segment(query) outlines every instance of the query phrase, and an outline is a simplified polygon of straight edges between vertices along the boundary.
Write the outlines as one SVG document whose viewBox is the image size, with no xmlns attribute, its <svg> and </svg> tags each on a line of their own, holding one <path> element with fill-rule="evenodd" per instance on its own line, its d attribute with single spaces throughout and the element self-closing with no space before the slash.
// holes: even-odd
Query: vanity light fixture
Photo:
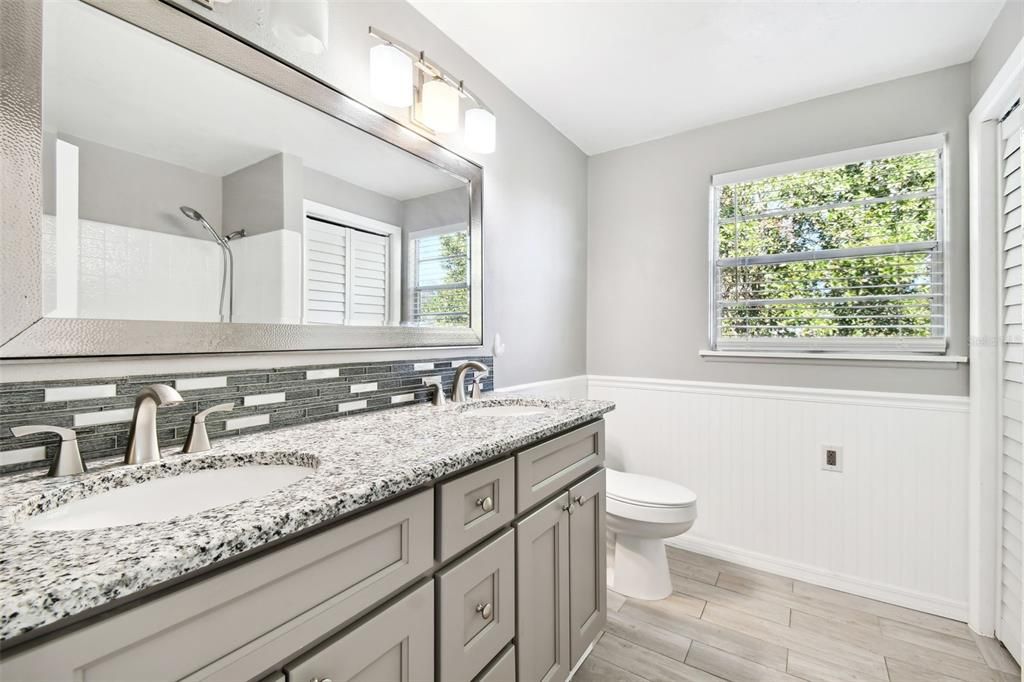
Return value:
<svg viewBox="0 0 1024 682">
<path fill-rule="evenodd" d="M 390 106 L 399 107 L 410 107 L 413 103 L 413 60 L 406 54 L 389 43 L 373 46 L 370 51 L 370 83 L 372 96 L 379 101 Z"/>
<path fill-rule="evenodd" d="M 317 55 L 323 54 L 328 47 L 329 0 L 304 0 L 300 2 L 269 2 L 269 16 L 272 33 L 277 38 L 293 45 L 302 51 Z"/>
<path fill-rule="evenodd" d="M 382 44 L 370 48 L 370 90 L 374 99 L 391 106 L 410 106 L 410 121 L 432 133 L 448 133 L 458 131 L 462 100 L 467 100 L 464 128 L 464 140 L 469 150 L 483 154 L 492 153 L 496 146 L 496 118 L 491 110 L 475 95 L 465 87 L 464 82 L 425 57 L 425 52 L 416 50 L 371 26 L 368 34 Z M 402 92 L 409 93 L 403 97 Z"/>
</svg>

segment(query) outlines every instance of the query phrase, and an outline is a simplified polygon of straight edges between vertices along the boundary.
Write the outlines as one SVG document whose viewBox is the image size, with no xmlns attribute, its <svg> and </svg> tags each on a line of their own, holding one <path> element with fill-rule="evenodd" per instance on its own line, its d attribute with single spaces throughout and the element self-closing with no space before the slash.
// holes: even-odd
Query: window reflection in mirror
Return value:
<svg viewBox="0 0 1024 682">
<path fill-rule="evenodd" d="M 463 179 L 287 96 L 80 2 L 47 2 L 44 13 L 43 117 L 44 121 L 43 299 L 47 316 L 73 318 L 340 325 L 469 326 L 469 186 Z"/>
</svg>

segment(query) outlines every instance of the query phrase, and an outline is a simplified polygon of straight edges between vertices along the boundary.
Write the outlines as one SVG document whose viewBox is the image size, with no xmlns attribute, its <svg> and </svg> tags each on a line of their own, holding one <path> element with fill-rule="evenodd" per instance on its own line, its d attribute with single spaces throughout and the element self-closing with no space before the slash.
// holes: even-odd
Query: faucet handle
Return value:
<svg viewBox="0 0 1024 682">
<path fill-rule="evenodd" d="M 53 458 L 47 476 L 52 477 L 64 476 L 85 473 L 87 469 L 82 459 L 78 445 L 76 432 L 72 429 L 47 425 L 26 425 L 9 428 L 14 437 L 21 437 L 41 433 L 54 433 L 61 436 L 61 445 L 57 456 Z"/>
<path fill-rule="evenodd" d="M 439 407 L 444 407 L 446 402 L 442 380 L 437 377 L 426 379 L 423 380 L 424 385 L 432 390 L 432 405 Z"/>
<path fill-rule="evenodd" d="M 219 412 L 228 412 L 233 410 L 234 403 L 230 402 L 212 406 L 193 415 L 185 444 L 181 453 L 189 453 L 202 452 L 211 449 L 211 447 L 205 423 L 207 416 L 212 413 Z"/>
<path fill-rule="evenodd" d="M 474 399 L 478 399 L 482 397 L 482 383 L 489 375 L 489 371 L 485 369 L 486 370 L 478 371 L 474 374 L 471 392 L 471 397 Z"/>
</svg>

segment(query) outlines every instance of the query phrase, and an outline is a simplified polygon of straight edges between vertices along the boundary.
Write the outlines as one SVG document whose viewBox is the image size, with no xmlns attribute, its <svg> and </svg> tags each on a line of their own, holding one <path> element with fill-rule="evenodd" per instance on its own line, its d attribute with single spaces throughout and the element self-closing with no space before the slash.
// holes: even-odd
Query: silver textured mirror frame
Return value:
<svg viewBox="0 0 1024 682">
<path fill-rule="evenodd" d="M 329 85 L 212 24 L 162 0 L 80 0 L 283 93 L 408 152 L 469 183 L 470 193 L 470 327 L 462 328 L 379 327 L 71 319 L 43 317 L 41 288 L 42 140 L 42 54 L 43 4 L 37 0 L 3 0 L 0 4 L 0 151 L 3 161 L 0 171 L 0 358 L 12 358 L 340 350 L 464 346 L 483 345 L 482 168 L 349 97 Z"/>
</svg>

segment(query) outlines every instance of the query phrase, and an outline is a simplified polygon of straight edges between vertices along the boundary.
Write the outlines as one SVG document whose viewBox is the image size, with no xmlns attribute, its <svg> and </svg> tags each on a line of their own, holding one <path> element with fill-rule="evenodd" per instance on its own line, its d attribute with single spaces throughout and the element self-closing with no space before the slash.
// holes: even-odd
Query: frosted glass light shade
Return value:
<svg viewBox="0 0 1024 682">
<path fill-rule="evenodd" d="M 459 92 L 440 79 L 435 79 L 427 82 L 422 86 L 420 119 L 423 124 L 437 132 L 447 133 L 457 130 L 459 125 L 459 111 L 460 97 Z"/>
<path fill-rule="evenodd" d="M 381 103 L 396 107 L 407 107 L 413 104 L 413 75 L 411 58 L 393 46 L 384 44 L 372 47 L 370 51 L 370 77 L 371 95 Z"/>
<path fill-rule="evenodd" d="M 326 51 L 328 44 L 329 0 L 303 0 L 296 2 L 269 2 L 269 17 L 273 35 L 283 41 L 290 43 L 300 50 L 313 54 L 320 55 Z"/>
<path fill-rule="evenodd" d="M 482 108 L 473 108 L 467 110 L 465 114 L 465 141 L 468 148 L 473 151 L 480 153 L 493 153 L 496 146 L 496 117 L 489 111 Z"/>
</svg>

